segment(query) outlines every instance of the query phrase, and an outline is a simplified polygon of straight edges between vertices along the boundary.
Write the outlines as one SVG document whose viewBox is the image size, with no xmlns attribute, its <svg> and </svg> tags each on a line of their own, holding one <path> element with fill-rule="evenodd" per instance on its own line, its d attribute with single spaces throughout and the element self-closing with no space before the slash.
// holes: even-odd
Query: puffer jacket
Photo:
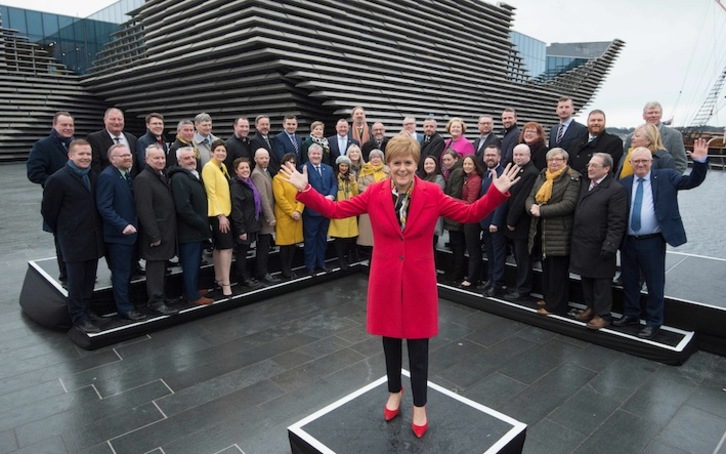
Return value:
<svg viewBox="0 0 726 454">
<path fill-rule="evenodd" d="M 569 256 L 574 219 L 574 214 L 579 193 L 581 174 L 568 167 L 554 182 L 552 196 L 548 202 L 540 206 L 540 217 L 532 217 L 530 227 L 528 247 L 531 253 L 538 230 L 541 234 L 542 259 L 548 256 Z M 528 214 L 532 205 L 536 204 L 535 196 L 546 180 L 544 168 L 538 177 L 525 203 L 525 208 Z"/>
</svg>

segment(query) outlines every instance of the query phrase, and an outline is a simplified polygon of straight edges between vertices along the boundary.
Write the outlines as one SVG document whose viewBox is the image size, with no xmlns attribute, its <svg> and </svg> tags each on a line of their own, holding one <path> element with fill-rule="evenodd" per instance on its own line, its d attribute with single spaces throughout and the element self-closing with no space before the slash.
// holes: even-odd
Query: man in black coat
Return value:
<svg viewBox="0 0 726 454">
<path fill-rule="evenodd" d="M 272 138 L 269 136 L 270 132 L 270 118 L 266 115 L 258 115 L 255 120 L 255 126 L 256 130 L 255 134 L 251 137 L 250 150 L 254 155 L 259 148 L 263 148 L 268 151 L 269 157 L 269 165 L 267 169 L 271 177 L 275 176 L 279 170 L 280 165 L 272 145 Z"/>
<path fill-rule="evenodd" d="M 608 153 L 595 153 L 587 166 L 587 180 L 583 179 L 574 218 L 570 260 L 570 271 L 580 275 L 584 299 L 587 308 L 575 315 L 575 319 L 586 322 L 588 328 L 597 330 L 608 326 L 611 322 L 612 294 L 611 283 L 616 270 L 616 252 L 622 241 L 627 225 L 627 191 L 612 177 L 613 159 Z"/>
<path fill-rule="evenodd" d="M 520 131 L 517 125 L 517 120 L 516 111 L 512 108 L 505 108 L 502 113 L 501 118 L 503 129 L 501 136 L 500 146 L 502 158 L 502 165 L 505 166 L 513 160 L 513 150 L 519 141 Z"/>
<path fill-rule="evenodd" d="M 135 161 L 138 168 L 137 173 L 141 171 L 145 165 L 145 151 L 148 146 L 154 143 L 159 144 L 168 156 L 169 148 L 165 140 L 164 133 L 165 124 L 163 115 L 155 112 L 148 114 L 145 118 L 145 122 L 147 130 L 146 134 L 138 138 L 135 150 L 131 150 L 136 153 Z"/>
<path fill-rule="evenodd" d="M 425 172 L 423 168 L 423 164 L 426 157 L 431 156 L 435 159 L 438 164 L 441 160 L 441 155 L 444 150 L 445 145 L 445 141 L 441 135 L 436 131 L 437 127 L 437 123 L 435 119 L 430 117 L 425 119 L 423 123 L 424 135 L 421 145 L 421 152 L 419 164 L 417 171 L 417 175 L 422 178 L 425 177 Z"/>
<path fill-rule="evenodd" d="M 200 291 L 198 286 L 202 249 L 203 245 L 210 237 L 210 226 L 208 218 L 208 205 L 206 192 L 197 169 L 197 162 L 193 147 L 183 147 L 176 151 L 179 166 L 170 167 L 168 171 L 176 213 L 177 231 L 177 237 L 179 252 L 179 261 L 183 271 L 184 295 L 188 302 L 197 305 L 203 305 L 213 303 L 212 299 L 206 297 L 206 292 Z"/>
<path fill-rule="evenodd" d="M 385 156 L 385 150 L 388 140 L 385 136 L 385 126 L 379 122 L 373 124 L 371 129 L 372 133 L 371 139 L 364 143 L 361 148 L 362 156 L 365 162 L 368 162 L 371 151 L 375 149 L 383 151 Z"/>
<path fill-rule="evenodd" d="M 237 117 L 233 125 L 233 134 L 225 143 L 227 150 L 227 156 L 224 161 L 226 167 L 229 173 L 233 173 L 233 162 L 238 158 L 244 157 L 252 161 L 253 155 L 251 148 L 251 140 L 249 136 L 250 128 L 249 120 L 245 117 Z"/>
<path fill-rule="evenodd" d="M 153 311 L 162 315 L 173 315 L 179 311 L 166 305 L 165 294 L 166 262 L 176 255 L 176 225 L 175 206 L 167 178 L 163 173 L 166 163 L 166 155 L 160 146 L 152 144 L 146 151 L 146 165 L 143 171 L 134 179 L 134 193 L 140 228 L 138 240 L 140 256 L 146 260 L 146 284 L 148 300 L 148 307 Z"/>
<path fill-rule="evenodd" d="M 96 178 L 91 170 L 92 152 L 90 144 L 84 140 L 77 140 L 70 143 L 67 164 L 47 179 L 43 196 L 41 211 L 45 222 L 57 236 L 66 266 L 67 272 L 68 305 L 71 321 L 76 328 L 85 333 L 96 333 L 101 330 L 92 322 L 98 320 L 90 311 L 90 304 L 93 293 L 98 260 L 103 254 L 103 242 L 100 219 L 96 208 L 95 193 Z"/>
<path fill-rule="evenodd" d="M 51 131 L 49 136 L 36 142 L 31 149 L 26 165 L 27 176 L 30 181 L 45 187 L 46 180 L 54 173 L 66 166 L 68 159 L 68 147 L 74 138 L 74 120 L 70 113 L 63 111 L 54 114 Z M 57 237 L 54 233 L 54 241 L 59 272 L 59 281 L 64 285 L 67 279 L 65 264 Z M 44 222 L 42 230 L 50 232 L 50 228 Z"/>
<path fill-rule="evenodd" d="M 590 112 L 588 116 L 587 132 L 584 132 L 572 146 L 572 152 L 568 152 L 570 156 L 569 163 L 570 167 L 584 175 L 587 173 L 587 166 L 594 154 L 599 153 L 607 153 L 612 157 L 613 163 L 617 166 L 621 159 L 623 152 L 623 142 L 619 137 L 606 132 L 606 118 L 604 112 L 596 109 Z M 615 169 L 610 172 L 613 173 Z"/>
<path fill-rule="evenodd" d="M 91 145 L 93 152 L 93 162 L 92 167 L 94 172 L 98 175 L 104 169 L 111 165 L 107 157 L 108 149 L 115 144 L 125 144 L 131 150 L 136 150 L 137 138 L 132 134 L 124 132 L 125 122 L 124 114 L 120 109 L 114 108 L 108 108 L 104 115 L 104 129 L 91 133 L 87 136 L 87 140 Z M 132 168 L 131 174 L 133 178 L 139 171 L 134 156 L 134 164 Z"/>
<path fill-rule="evenodd" d="M 518 174 L 520 181 L 510 189 L 510 198 L 498 208 L 503 210 L 506 221 L 505 236 L 512 242 L 517 274 L 515 285 L 504 297 L 511 300 L 519 300 L 529 295 L 533 285 L 533 274 L 531 258 L 528 247 L 531 218 L 525 207 L 525 201 L 534 185 L 539 173 L 531 159 L 531 152 L 529 146 L 525 144 L 518 144 L 513 151 L 513 161 L 519 168 Z"/>
</svg>

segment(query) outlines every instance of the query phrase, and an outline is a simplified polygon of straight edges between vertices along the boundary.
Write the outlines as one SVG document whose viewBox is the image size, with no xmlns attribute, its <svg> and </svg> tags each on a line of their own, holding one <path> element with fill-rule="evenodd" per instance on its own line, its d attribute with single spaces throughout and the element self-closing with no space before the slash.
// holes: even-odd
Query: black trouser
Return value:
<svg viewBox="0 0 726 454">
<path fill-rule="evenodd" d="M 468 265 L 467 280 L 472 283 L 476 283 L 481 279 L 483 266 L 481 243 L 481 228 L 479 223 L 473 223 L 463 225 L 465 240 L 466 250 L 469 257 Z"/>
<path fill-rule="evenodd" d="M 250 249 L 250 244 L 245 244 L 237 243 L 235 246 L 236 260 L 236 264 L 237 272 L 239 277 L 240 283 L 250 278 L 250 274 L 247 267 L 247 254 Z M 259 254 L 259 247 L 257 252 Z"/>
<path fill-rule="evenodd" d="M 612 302 L 612 277 L 608 278 L 593 278 L 581 276 L 581 282 L 584 300 L 587 307 L 592 308 L 597 316 L 609 320 L 611 316 Z"/>
<path fill-rule="evenodd" d="M 53 235 L 54 239 L 54 242 L 56 253 L 57 262 L 59 270 L 59 274 L 58 279 L 61 281 L 67 281 L 67 270 L 65 260 L 64 262 L 62 251 L 58 240 L 58 236 L 54 233 Z"/>
<path fill-rule="evenodd" d="M 465 236 L 463 231 L 457 231 L 449 230 L 449 238 L 452 251 L 454 266 L 453 277 L 454 275 L 454 280 L 462 280 L 465 275 Z"/>
<path fill-rule="evenodd" d="M 411 385 L 414 405 L 421 408 L 427 404 L 428 351 L 429 341 L 428 337 L 423 339 L 407 339 L 407 344 L 409 360 L 409 367 L 411 375 Z M 402 339 L 387 337 L 383 337 L 383 343 L 385 358 L 388 383 L 388 391 L 392 393 L 400 392 L 402 388 L 401 379 L 402 357 Z"/>
<path fill-rule="evenodd" d="M 514 253 L 514 257 L 516 264 L 516 285 L 515 290 L 523 295 L 527 295 L 532 291 L 533 281 L 533 274 L 531 257 L 529 252 L 527 239 L 515 239 L 517 240 L 512 240 Z"/>
<path fill-rule="evenodd" d="M 569 295 L 569 256 L 546 256 L 542 261 L 542 282 L 544 298 L 546 305 L 548 311 L 559 315 L 563 315 L 567 312 Z"/>
<path fill-rule="evenodd" d="M 166 260 L 146 260 L 146 287 L 149 307 L 154 307 L 165 303 Z"/>
<path fill-rule="evenodd" d="M 334 242 L 337 254 L 339 259 L 339 263 L 341 267 L 347 267 L 353 260 L 353 250 L 355 246 L 355 237 L 349 238 L 344 238 L 334 237 Z"/>
<path fill-rule="evenodd" d="M 68 295 L 67 302 L 70 316 L 74 325 L 79 325 L 88 320 L 89 311 L 94 289 L 98 260 L 94 259 L 92 260 L 66 263 L 67 277 L 67 287 Z"/>
<path fill-rule="evenodd" d="M 286 245 L 280 246 L 280 253 L 279 255 L 280 259 L 281 273 L 283 277 L 288 278 L 292 277 L 292 268 L 294 260 L 294 254 L 297 246 L 293 244 L 294 245 Z"/>
<path fill-rule="evenodd" d="M 272 234 L 258 234 L 257 238 L 256 251 L 255 271 L 258 278 L 263 279 L 268 273 L 268 260 L 272 239 Z"/>
</svg>

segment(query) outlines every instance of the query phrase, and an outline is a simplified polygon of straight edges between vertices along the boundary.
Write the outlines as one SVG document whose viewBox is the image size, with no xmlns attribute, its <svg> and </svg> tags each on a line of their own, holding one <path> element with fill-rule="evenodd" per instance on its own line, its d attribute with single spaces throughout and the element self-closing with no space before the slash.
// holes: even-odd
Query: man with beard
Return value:
<svg viewBox="0 0 726 454">
<path fill-rule="evenodd" d="M 623 153 L 623 142 L 619 137 L 606 132 L 606 120 L 605 113 L 601 110 L 596 109 L 589 113 L 587 123 L 587 132 L 581 135 L 577 142 L 572 146 L 574 153 L 570 153 L 570 167 L 584 175 L 587 173 L 587 165 L 596 153 L 604 153 L 609 154 L 612 158 L 614 165 L 619 163 Z M 611 174 L 615 170 L 611 168 Z"/>
<path fill-rule="evenodd" d="M 361 150 L 364 161 L 368 163 L 369 156 L 371 151 L 375 149 L 381 150 L 385 153 L 385 149 L 388 139 L 385 135 L 385 128 L 383 124 L 379 122 L 375 122 L 372 127 L 372 137 L 369 141 L 364 143 Z"/>
<path fill-rule="evenodd" d="M 521 132 L 517 126 L 517 119 L 515 110 L 512 108 L 505 108 L 501 116 L 503 128 L 500 146 L 502 158 L 502 166 L 512 162 L 512 156 L 514 147 L 516 146 Z"/>
<path fill-rule="evenodd" d="M 273 139 L 272 145 L 276 156 L 276 160 L 280 162 L 282 157 L 288 153 L 293 153 L 296 158 L 296 162 L 301 162 L 301 153 L 303 141 L 300 136 L 296 134 L 296 132 L 298 125 L 297 118 L 293 115 L 287 115 L 283 120 L 284 131 L 277 134 Z"/>
<path fill-rule="evenodd" d="M 483 288 L 485 296 L 494 297 L 502 294 L 504 283 L 504 275 L 506 256 L 506 240 L 504 236 L 504 217 L 502 213 L 495 210 L 483 219 L 480 223 L 482 231 L 482 236 L 486 247 L 487 259 L 487 272 L 488 280 Z M 484 196 L 492 183 L 504 170 L 500 164 L 501 160 L 501 150 L 495 145 L 490 145 L 484 150 L 483 160 L 486 167 L 483 175 L 480 196 Z"/>
</svg>

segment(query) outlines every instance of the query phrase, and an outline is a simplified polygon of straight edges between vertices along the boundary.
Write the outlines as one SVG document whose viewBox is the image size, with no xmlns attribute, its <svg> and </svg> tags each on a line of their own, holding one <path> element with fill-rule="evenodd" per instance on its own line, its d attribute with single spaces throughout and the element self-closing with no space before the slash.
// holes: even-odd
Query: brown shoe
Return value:
<svg viewBox="0 0 726 454">
<path fill-rule="evenodd" d="M 214 301 L 213 299 L 202 296 L 198 299 L 194 301 L 191 302 L 191 304 L 198 305 L 207 305 L 213 303 Z"/>
<path fill-rule="evenodd" d="M 593 309 L 588 307 L 588 308 L 583 311 L 578 312 L 575 316 L 575 319 L 581 321 L 590 321 L 596 316 L 593 310 Z"/>
<path fill-rule="evenodd" d="M 543 300 L 539 300 L 535 303 L 539 306 L 545 306 L 546 304 L 547 303 Z"/>
<path fill-rule="evenodd" d="M 608 320 L 596 315 L 586 324 L 586 327 L 590 329 L 597 330 L 604 328 L 610 325 L 611 322 Z"/>
<path fill-rule="evenodd" d="M 203 297 L 208 295 L 209 293 L 209 289 L 199 289 L 198 291 L 200 295 L 201 296 Z"/>
<path fill-rule="evenodd" d="M 535 312 L 539 315 L 546 316 L 548 316 L 552 314 L 543 307 L 541 308 L 540 308 Z"/>
</svg>

